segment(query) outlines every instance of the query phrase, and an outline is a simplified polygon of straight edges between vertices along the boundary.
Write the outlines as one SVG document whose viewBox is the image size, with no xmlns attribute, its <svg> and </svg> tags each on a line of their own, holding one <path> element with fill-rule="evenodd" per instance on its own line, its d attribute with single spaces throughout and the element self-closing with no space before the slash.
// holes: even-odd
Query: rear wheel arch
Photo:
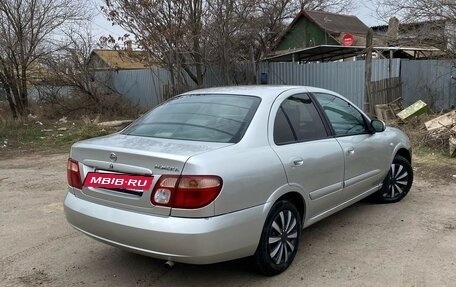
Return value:
<svg viewBox="0 0 456 287">
<path fill-rule="evenodd" d="M 304 224 L 305 218 L 306 207 L 305 200 L 301 194 L 297 192 L 293 191 L 285 194 L 280 197 L 275 201 L 277 202 L 283 200 L 285 200 L 289 202 L 295 206 L 298 211 L 300 215 L 302 224 Z"/>
</svg>

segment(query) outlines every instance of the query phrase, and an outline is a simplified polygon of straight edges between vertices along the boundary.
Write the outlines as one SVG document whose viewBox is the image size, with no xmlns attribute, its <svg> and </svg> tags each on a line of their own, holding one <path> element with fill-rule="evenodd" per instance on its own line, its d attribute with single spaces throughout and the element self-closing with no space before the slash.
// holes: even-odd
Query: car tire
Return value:
<svg viewBox="0 0 456 287">
<path fill-rule="evenodd" d="M 405 158 L 401 156 L 396 155 L 392 163 L 389 171 L 383 182 L 382 188 L 372 195 L 371 198 L 374 202 L 381 203 L 393 203 L 398 202 L 406 196 L 410 190 L 413 182 L 413 170 L 411 165 L 409 161 Z"/>
<path fill-rule="evenodd" d="M 265 222 L 262 232 L 259 244 L 254 256 L 255 262 L 258 269 L 264 275 L 272 276 L 281 273 L 289 267 L 293 260 L 298 249 L 301 231 L 301 217 L 295 206 L 286 200 L 282 200 L 275 203 L 271 209 Z"/>
</svg>

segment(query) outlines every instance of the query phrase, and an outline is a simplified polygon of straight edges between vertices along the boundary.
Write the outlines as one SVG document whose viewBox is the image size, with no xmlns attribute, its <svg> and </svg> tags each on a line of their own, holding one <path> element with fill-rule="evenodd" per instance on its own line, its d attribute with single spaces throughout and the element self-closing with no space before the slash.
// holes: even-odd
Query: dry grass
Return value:
<svg viewBox="0 0 456 287">
<path fill-rule="evenodd" d="M 91 122 L 85 122 L 82 120 L 56 121 L 32 119 L 26 120 L 7 120 L 0 124 L 0 155 L 9 157 L 25 153 L 55 153 L 68 152 L 72 144 L 81 140 L 115 132 L 120 128 L 102 128 Z"/>
<path fill-rule="evenodd" d="M 108 134 L 116 131 L 121 128 L 98 127 L 97 122 L 125 119 L 136 119 L 144 110 L 134 106 L 117 95 L 104 95 L 99 97 L 100 105 L 85 97 L 75 97 L 71 96 L 54 98 L 30 103 L 30 114 L 25 118 L 14 120 L 6 101 L 0 102 L 0 156 L 12 156 L 26 152 L 54 153 L 61 152 L 68 152 L 71 145 L 80 140 Z"/>
<path fill-rule="evenodd" d="M 79 97 L 69 97 L 47 98 L 41 100 L 36 103 L 32 104 L 30 109 L 32 114 L 36 115 L 42 119 L 58 119 L 64 116 L 68 117 L 70 119 L 80 119 L 81 116 L 90 115 L 90 117 L 94 117 L 98 116 L 101 121 L 125 119 L 134 119 L 147 110 L 132 104 L 118 95 L 110 94 L 98 95 L 98 102 L 83 96 Z"/>
<path fill-rule="evenodd" d="M 30 103 L 30 114 L 25 118 L 14 120 L 6 101 L 0 102 L 0 155 L 13 155 L 28 152 L 53 153 L 60 152 L 68 152 L 71 145 L 80 140 L 108 134 L 116 131 L 121 128 L 100 127 L 96 124 L 104 121 L 134 119 L 145 110 L 132 105 L 126 100 L 117 95 L 111 94 L 98 96 L 98 104 L 84 95 L 80 96 L 69 95 L 64 97 L 60 96 L 51 97 Z"/>
</svg>

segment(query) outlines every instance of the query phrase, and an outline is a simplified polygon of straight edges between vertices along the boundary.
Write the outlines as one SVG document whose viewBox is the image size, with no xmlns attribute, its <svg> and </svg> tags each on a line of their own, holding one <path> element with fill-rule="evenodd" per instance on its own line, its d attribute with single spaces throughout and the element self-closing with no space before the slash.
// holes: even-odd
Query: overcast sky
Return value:
<svg viewBox="0 0 456 287">
<path fill-rule="evenodd" d="M 95 9 L 99 12 L 92 23 L 92 28 L 95 40 L 101 36 L 110 34 L 117 37 L 126 34 L 124 30 L 117 26 L 112 26 L 105 18 L 101 13 L 99 7 L 104 4 L 102 0 L 91 0 Z M 375 14 L 375 8 L 371 1 L 372 0 L 354 0 L 355 4 L 355 10 L 351 14 L 356 16 L 368 26 L 372 26 L 386 24 L 379 20 Z"/>
<path fill-rule="evenodd" d="M 361 1 L 363 0 L 354 0 L 356 9 L 351 14 L 355 15 L 363 22 L 369 27 L 373 26 L 386 24 L 386 23 L 380 20 L 375 11 L 376 9 L 375 5 L 373 4 L 371 0 Z M 360 3 L 358 4 L 360 5 L 356 5 L 356 2 Z"/>
</svg>

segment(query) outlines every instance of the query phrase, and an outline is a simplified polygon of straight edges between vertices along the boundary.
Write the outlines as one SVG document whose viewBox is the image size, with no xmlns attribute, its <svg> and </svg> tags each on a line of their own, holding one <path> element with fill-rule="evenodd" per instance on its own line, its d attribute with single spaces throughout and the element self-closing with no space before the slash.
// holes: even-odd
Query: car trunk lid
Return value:
<svg viewBox="0 0 456 287">
<path fill-rule="evenodd" d="M 108 173 L 153 176 L 152 185 L 147 190 L 143 191 L 119 189 L 109 189 L 84 186 L 79 194 L 84 199 L 106 205 L 148 213 L 169 215 L 171 208 L 155 206 L 151 203 L 150 198 L 153 188 L 162 174 L 180 174 L 187 160 L 192 156 L 230 145 L 230 143 L 212 143 L 150 138 L 117 134 L 83 141 L 73 145 L 70 157 L 79 162 L 82 180 L 83 182 L 89 172 Z"/>
</svg>

